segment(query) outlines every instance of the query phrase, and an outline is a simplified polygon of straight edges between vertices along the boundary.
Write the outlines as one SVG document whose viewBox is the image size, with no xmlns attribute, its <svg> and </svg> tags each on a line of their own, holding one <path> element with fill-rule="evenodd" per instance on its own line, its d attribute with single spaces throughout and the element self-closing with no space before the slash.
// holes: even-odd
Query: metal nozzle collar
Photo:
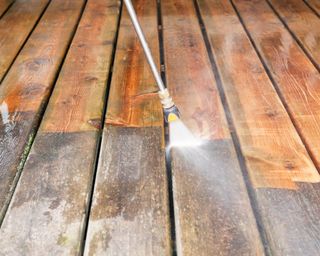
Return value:
<svg viewBox="0 0 320 256">
<path fill-rule="evenodd" d="M 174 106 L 174 103 L 170 95 L 168 90 L 166 89 L 162 91 L 157 92 L 159 93 L 158 94 L 160 98 L 161 103 L 163 106 L 163 108 L 168 109 Z"/>
</svg>

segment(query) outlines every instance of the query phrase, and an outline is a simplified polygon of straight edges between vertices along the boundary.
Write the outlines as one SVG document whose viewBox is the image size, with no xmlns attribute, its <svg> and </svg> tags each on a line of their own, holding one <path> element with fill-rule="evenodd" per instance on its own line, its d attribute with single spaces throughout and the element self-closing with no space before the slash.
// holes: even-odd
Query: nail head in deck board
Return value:
<svg viewBox="0 0 320 256">
<path fill-rule="evenodd" d="M 107 126 L 104 132 L 98 170 L 94 196 L 90 218 L 85 255 L 170 255 L 170 237 L 168 209 L 167 180 L 165 169 L 164 149 L 162 147 L 162 137 L 163 131 L 162 127 L 147 127 L 141 128 Z"/>
<path fill-rule="evenodd" d="M 211 0 L 199 0 L 200 10 L 204 20 L 214 56 L 216 60 L 222 83 L 231 112 L 232 117 L 249 172 L 250 177 L 254 187 L 263 187 L 297 189 L 297 182 L 320 182 L 320 177 L 291 121 L 250 42 L 231 4 L 227 1 Z"/>
<path fill-rule="evenodd" d="M 130 20 L 125 7 L 120 26 L 119 36 L 112 81 L 109 97 L 106 120 L 107 124 L 126 127 L 130 126 L 135 127 L 158 126 L 162 126 L 163 122 L 162 112 L 158 94 L 157 93 L 158 89 L 156 85 L 150 69 L 145 57 L 141 46 Z M 135 6 L 148 43 L 154 57 L 155 63 L 159 64 L 159 43 L 157 27 L 157 22 L 156 1 L 137 1 Z"/>
<path fill-rule="evenodd" d="M 2 120 L 0 123 L 0 172 L 1 177 L 0 182 L 0 219 L 10 194 L 8 194 L 12 187 L 23 153 L 28 142 L 29 138 L 33 136 L 34 129 L 37 125 L 39 119 L 39 115 L 42 111 L 48 97 L 59 68 L 81 12 L 84 2 L 83 0 L 74 0 L 70 1 L 58 0 L 54 0 L 50 4 L 45 14 L 22 51 L 16 60 L 0 87 L 0 109 Z"/>
<path fill-rule="evenodd" d="M 319 15 L 320 15 L 320 1 L 318 0 L 305 0 L 306 3 Z"/>
<path fill-rule="evenodd" d="M 164 42 L 167 82 L 169 89 L 173 94 L 174 99 L 182 113 L 182 118 L 195 134 L 203 139 L 209 138 L 203 146 L 192 148 L 173 149 L 172 162 L 177 249 L 178 255 L 264 255 L 263 248 L 257 228 L 242 175 L 228 130 L 223 109 L 216 86 L 214 77 L 209 60 L 194 7 L 192 1 L 177 1 L 163 0 L 162 5 Z"/>
<path fill-rule="evenodd" d="M 9 7 L 13 2 L 15 0 L 2 0 L 0 3 L 0 18 L 2 15 Z"/>
<path fill-rule="evenodd" d="M 303 1 L 299 0 L 268 0 L 277 12 L 282 18 L 292 32 L 297 38 L 304 47 L 311 57 L 316 63 L 319 70 L 320 66 L 320 19 L 313 12 Z"/>
<path fill-rule="evenodd" d="M 106 125 L 104 130 L 100 156 L 86 242 L 85 255 L 171 255 L 169 208 L 164 146 L 163 145 L 163 123 L 162 110 L 157 94 L 154 93 L 157 89 L 145 57 L 124 5 L 123 8 L 113 72 L 106 117 Z M 154 54 L 156 63 L 159 63 L 159 44 L 157 30 L 157 6 L 156 1 L 139 0 L 133 2 L 151 49 Z"/>
<path fill-rule="evenodd" d="M 29 34 L 32 30 L 36 22 L 47 5 L 49 0 L 17 0 L 6 14 L 0 21 L 0 82 L 4 76 Z"/>
<path fill-rule="evenodd" d="M 249 2 L 238 0 L 234 0 L 236 6 L 257 48 L 275 80 L 290 113 L 297 127 L 312 155 L 318 168 L 320 169 L 320 74 L 306 56 L 292 37 L 273 12 L 266 2 L 257 0 Z"/>
<path fill-rule="evenodd" d="M 86 6 L 74 39 L 65 61 L 45 114 L 43 121 L 36 137 L 0 231 L 0 244 L 1 252 L 16 254 L 41 255 L 47 251 L 54 255 L 78 255 L 81 249 L 87 206 L 92 184 L 92 177 L 95 165 L 97 145 L 99 133 L 97 128 L 91 129 L 83 129 L 83 125 L 89 120 L 97 117 L 101 120 L 103 112 L 102 108 L 112 53 L 112 48 L 115 38 L 120 3 L 116 0 L 89 0 Z M 46 128 L 50 119 L 57 120 L 56 114 L 59 118 L 68 120 L 68 127 L 57 122 L 57 129 Z M 62 106 L 58 103 L 67 98 L 75 98 L 74 104 L 66 105 L 63 112 L 58 109 Z M 100 86 L 87 86 L 89 76 L 96 78 L 95 83 Z M 80 44 L 87 50 L 82 51 L 77 48 Z M 81 60 L 74 64 L 75 57 Z M 85 118 L 78 118 L 82 113 Z M 104 44 L 108 40 L 112 44 Z M 71 111 L 74 115 L 69 119 Z M 64 89 L 64 94 L 59 93 Z M 99 108 L 94 100 L 98 102 Z M 15 223 L 19 226 L 17 230 Z"/>
</svg>

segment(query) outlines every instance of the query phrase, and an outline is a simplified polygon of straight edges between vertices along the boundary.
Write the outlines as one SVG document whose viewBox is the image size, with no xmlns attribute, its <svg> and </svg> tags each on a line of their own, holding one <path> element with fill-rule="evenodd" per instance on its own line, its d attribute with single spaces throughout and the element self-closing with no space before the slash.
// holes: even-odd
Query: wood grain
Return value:
<svg viewBox="0 0 320 256">
<path fill-rule="evenodd" d="M 280 104 L 274 99 L 276 95 L 272 89 L 258 59 L 230 3 L 220 0 L 198 0 L 215 56 L 233 118 L 246 162 L 253 183 L 256 208 L 261 217 L 262 225 L 267 238 L 268 246 L 271 255 L 317 255 L 320 247 L 320 220 L 319 215 L 320 183 L 294 182 L 294 187 L 286 186 L 287 182 L 278 170 L 277 163 L 283 163 L 280 170 L 288 169 L 284 177 L 288 177 L 289 167 L 295 172 L 301 172 L 302 176 L 305 168 L 314 168 L 297 137 Z M 272 19 L 274 14 L 270 14 L 262 1 L 247 1 L 235 0 L 235 4 L 239 9 L 241 15 L 244 19 L 246 24 L 255 22 L 261 36 L 265 37 L 274 35 L 278 36 L 284 33 L 272 33 L 279 23 Z M 258 183 L 258 185 L 252 177 L 261 171 L 278 182 Z M 271 41 L 269 45 L 269 56 L 276 52 L 274 47 L 278 47 L 276 41 Z M 256 31 L 251 26 L 249 30 L 252 36 L 257 35 Z M 305 162 L 296 169 L 296 162 L 300 160 Z M 269 103 L 271 108 L 266 108 L 262 105 Z M 293 47 L 291 43 L 290 52 L 294 53 Z M 271 23 L 273 27 L 264 27 Z M 278 188 L 273 188 L 274 184 L 279 185 Z M 277 124 L 272 124 L 274 119 Z M 251 157 L 254 152 L 255 158 Z M 241 103 L 240 99 L 246 101 Z M 252 109 L 249 113 L 250 105 Z M 300 61 L 299 57 L 296 61 Z"/>
<path fill-rule="evenodd" d="M 208 34 L 214 56 L 217 62 L 218 68 L 236 130 L 240 140 L 243 153 L 246 159 L 251 179 L 255 187 L 263 187 L 297 189 L 296 182 L 320 182 L 320 177 L 292 123 L 268 77 L 259 59 L 249 41 L 230 3 L 217 0 L 201 0 L 199 3 Z"/>
<path fill-rule="evenodd" d="M 172 155 L 173 187 L 175 212 L 177 255 L 264 255 L 262 245 L 241 172 L 226 123 L 226 119 L 216 86 L 214 77 L 194 7 L 192 1 L 177 0 L 177 1 L 163 0 L 162 5 L 165 60 L 168 87 L 182 113 L 182 119 L 195 135 L 204 140 L 203 146 L 187 148 L 173 148 Z"/>
<path fill-rule="evenodd" d="M 99 123 L 103 114 L 103 103 L 115 38 L 120 4 L 117 0 L 89 0 L 86 6 L 78 28 L 60 74 L 39 130 L 35 139 L 29 156 L 1 228 L 0 235 L 0 244 L 1 250 L 5 255 L 16 254 L 41 255 L 46 251 L 53 255 L 79 255 L 81 251 L 82 241 L 95 164 L 99 134 L 99 125 L 92 125 L 92 129 L 87 129 L 87 124 L 94 119 Z M 78 15 L 83 1 L 56 1 L 52 4 L 65 5 L 78 9 Z M 56 130 L 51 123 L 59 118 L 68 122 L 56 122 Z M 16 229 L 17 224 L 20 228 Z"/>
<path fill-rule="evenodd" d="M 112 81 L 108 105 L 107 118 L 106 123 L 118 126 L 135 127 L 162 126 L 163 121 L 161 108 L 159 98 L 157 93 L 158 89 L 155 82 L 137 37 L 132 27 L 130 19 L 125 12 L 122 21 L 120 30 Z M 150 24 L 144 27 L 144 32 L 149 45 L 150 46 L 156 63 L 159 63 L 159 42 L 158 37 L 155 1 L 151 1 L 150 8 L 145 8 L 142 3 L 137 2 L 136 7 L 138 13 L 142 13 L 139 20 L 142 24 Z"/>
<path fill-rule="evenodd" d="M 46 103 L 61 63 L 70 41 L 78 19 L 80 15 L 84 2 L 83 0 L 71 1 L 56 0 L 52 1 L 45 14 L 25 46 L 19 55 L 0 87 L 0 110 L 1 114 L 0 131 L 0 197 L 1 219 L 3 216 L 3 211 L 10 196 L 8 193 L 14 185 L 14 180 L 17 173 L 22 168 L 19 165 L 23 156 L 24 152 L 28 147 L 29 140 L 33 138 L 34 129 L 38 126 L 39 115 L 41 114 Z"/>
<path fill-rule="evenodd" d="M 320 15 L 320 1 L 318 0 L 305 0 L 306 3 L 319 15 Z"/>
<path fill-rule="evenodd" d="M 303 1 L 297 0 L 267 0 L 273 7 L 296 37 L 297 39 L 303 46 L 310 56 L 314 61 L 318 70 L 320 70 L 320 50 L 319 52 L 320 44 L 320 19 L 313 12 Z"/>
<path fill-rule="evenodd" d="M 5 74 L 19 51 L 25 41 L 32 30 L 36 22 L 49 2 L 49 0 L 17 0 L 6 14 L 0 21 L 0 82 L 1 82 Z"/>
<path fill-rule="evenodd" d="M 112 79 L 106 117 L 106 124 L 104 129 L 93 199 L 86 242 L 85 255 L 130 255 L 134 256 L 147 255 L 171 255 L 171 245 L 168 194 L 163 132 L 163 122 L 162 111 L 156 91 L 155 83 L 141 47 L 139 43 L 125 7 L 124 7 L 121 21 L 114 65 L 114 73 Z M 137 0 L 133 3 L 149 44 L 157 62 L 159 63 L 159 48 L 157 28 L 157 1 Z"/>
<path fill-rule="evenodd" d="M 263 59 L 267 65 L 278 86 L 282 96 L 292 117 L 295 124 L 309 149 L 318 168 L 320 169 L 320 100 L 320 74 L 313 65 L 273 12 L 269 6 L 265 2 L 257 0 L 249 2 L 238 0 L 234 0 L 235 3 L 253 40 Z"/>
<path fill-rule="evenodd" d="M 134 256 L 147 255 L 171 255 L 168 207 L 168 196 L 166 186 L 166 178 L 164 152 L 162 145 L 162 137 L 163 131 L 162 127 L 147 127 L 141 128 L 108 126 L 104 131 L 97 180 L 90 218 L 85 255 L 130 255 Z"/>
<path fill-rule="evenodd" d="M 0 3 L 0 17 L 4 14 L 13 2 L 15 0 L 2 0 Z"/>
</svg>

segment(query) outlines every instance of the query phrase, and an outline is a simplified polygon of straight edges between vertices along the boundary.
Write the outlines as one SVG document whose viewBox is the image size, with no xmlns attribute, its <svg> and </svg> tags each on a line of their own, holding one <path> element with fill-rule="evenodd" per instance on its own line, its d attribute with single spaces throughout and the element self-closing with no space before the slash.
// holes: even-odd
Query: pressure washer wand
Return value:
<svg viewBox="0 0 320 256">
<path fill-rule="evenodd" d="M 163 107 L 165 121 L 168 122 L 173 121 L 181 117 L 178 109 L 174 103 L 166 87 L 165 87 L 154 60 L 147 42 L 145 38 L 144 34 L 138 20 L 136 13 L 132 4 L 131 0 L 124 0 L 127 9 L 136 32 L 140 42 L 142 46 L 146 57 L 156 82 L 159 88 L 159 92 L 158 92 L 160 99 L 161 103 Z"/>
</svg>

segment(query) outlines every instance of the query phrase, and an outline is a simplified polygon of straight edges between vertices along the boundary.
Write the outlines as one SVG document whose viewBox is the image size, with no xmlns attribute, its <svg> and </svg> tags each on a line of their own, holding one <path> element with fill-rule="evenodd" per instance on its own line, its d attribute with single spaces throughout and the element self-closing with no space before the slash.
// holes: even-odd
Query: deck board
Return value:
<svg viewBox="0 0 320 256">
<path fill-rule="evenodd" d="M 97 146 L 103 111 L 104 99 L 116 32 L 119 7 L 119 2 L 115 0 L 89 0 L 85 8 L 72 44 L 68 53 L 33 145 L 0 231 L 0 247 L 3 254 L 17 254 L 40 255 L 47 250 L 53 255 L 80 255 L 86 220 L 86 216 L 97 152 Z M 63 6 L 79 16 L 84 1 L 71 1 L 53 1 L 53 6 Z M 64 10 L 70 18 L 71 13 Z M 18 231 L 14 225 L 20 225 Z"/>
<path fill-rule="evenodd" d="M 176 255 L 279 255 L 308 256 L 318 255 L 320 250 L 320 147 L 319 0 L 151 0 L 133 0 L 155 60 L 181 113 L 182 121 L 203 144 L 192 147 L 171 147 L 163 121 L 163 115 L 155 82 L 123 2 L 117 0 L 0 0 L 0 251 L 0 255 Z"/>
<path fill-rule="evenodd" d="M 277 13 L 292 32 L 308 54 L 313 61 L 319 72 L 320 70 L 320 39 L 320 19 L 316 15 L 303 1 L 297 0 L 268 0 L 271 6 L 275 9 Z"/>
<path fill-rule="evenodd" d="M 5 74 L 9 68 L 23 44 L 32 30 L 35 24 L 48 4 L 50 0 L 17 0 L 6 14 L 0 21 L 0 82 L 2 81 Z"/>
<path fill-rule="evenodd" d="M 277 86 L 291 116 L 292 120 L 302 137 L 312 156 L 317 167 L 320 169 L 320 100 L 320 75 L 319 73 L 283 25 L 265 2 L 257 0 L 250 3 L 239 0 L 233 0 L 236 5 L 252 39 L 276 82 Z"/>
<path fill-rule="evenodd" d="M 246 161 L 255 196 L 255 203 L 262 220 L 262 228 L 266 234 L 268 245 L 272 255 L 315 255 L 319 249 L 319 218 L 317 213 L 319 209 L 318 199 L 319 193 L 319 175 L 294 128 L 287 114 L 270 82 L 233 9 L 231 4 L 224 1 L 214 0 L 198 0 L 221 77 L 227 100 L 231 110 L 232 117 L 240 143 L 241 149 Z M 266 25 L 265 19 L 270 16 L 257 1 L 251 5 L 251 12 L 255 8 L 262 9 L 263 15 L 256 10 L 256 14 Z M 246 5 L 244 1 L 235 1 L 237 6 L 241 4 Z M 260 31 L 267 31 L 260 27 Z"/>
<path fill-rule="evenodd" d="M 0 17 L 7 11 L 10 6 L 14 1 L 15 0 L 2 0 L 0 3 Z"/>
<path fill-rule="evenodd" d="M 305 0 L 305 1 L 309 7 L 313 9 L 317 14 L 318 15 L 320 16 L 320 1 L 318 0 Z"/>
<path fill-rule="evenodd" d="M 181 111 L 182 119 L 195 135 L 204 140 L 204 145 L 187 149 L 172 148 L 173 189 L 177 252 L 178 255 L 264 255 L 263 249 L 253 213 L 250 204 L 247 192 L 226 122 L 225 116 L 203 39 L 193 3 L 193 1 L 178 1 L 162 0 L 164 49 L 166 71 L 168 87 Z"/>
<path fill-rule="evenodd" d="M 1 207 L 0 219 L 2 219 L 3 214 L 22 167 L 21 163 L 26 156 L 32 141 L 44 108 L 48 100 L 54 81 L 71 39 L 79 17 L 84 0 L 71 1 L 55 0 L 51 3 L 38 26 L 17 58 L 6 77 L 0 86 L 0 101 L 2 121 L 0 125 L 0 168 L 1 172 L 0 189 L 0 209 Z"/>
<path fill-rule="evenodd" d="M 124 8 L 119 29 L 119 34 L 108 104 L 100 156 L 87 236 L 85 255 L 171 255 L 171 247 L 169 213 L 167 180 L 165 164 L 165 153 L 163 140 L 163 117 L 156 86 L 139 42 L 133 28 L 126 10 Z M 137 0 L 134 4 L 152 51 L 155 57 L 155 61 L 159 64 L 159 44 L 157 28 L 157 1 Z"/>
</svg>

